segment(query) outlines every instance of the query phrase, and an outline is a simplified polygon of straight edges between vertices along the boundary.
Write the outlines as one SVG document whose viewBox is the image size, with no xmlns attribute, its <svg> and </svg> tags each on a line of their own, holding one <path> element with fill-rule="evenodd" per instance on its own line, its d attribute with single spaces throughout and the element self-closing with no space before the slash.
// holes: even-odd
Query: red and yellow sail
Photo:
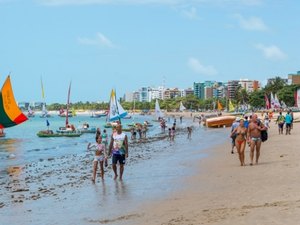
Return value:
<svg viewBox="0 0 300 225">
<path fill-rule="evenodd" d="M 0 94 L 0 128 L 5 128 L 14 126 L 19 124 L 27 120 L 28 119 L 21 111 L 17 105 L 17 104 L 14 97 L 12 88 L 10 80 L 10 76 L 8 76 L 2 87 Z"/>
</svg>

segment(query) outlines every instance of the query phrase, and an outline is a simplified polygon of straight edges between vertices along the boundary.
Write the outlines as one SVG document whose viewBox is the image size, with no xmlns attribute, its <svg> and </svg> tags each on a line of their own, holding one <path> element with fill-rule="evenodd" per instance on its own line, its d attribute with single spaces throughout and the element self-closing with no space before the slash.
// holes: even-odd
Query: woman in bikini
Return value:
<svg viewBox="0 0 300 225">
<path fill-rule="evenodd" d="M 242 119 L 241 118 L 239 126 L 237 127 L 233 130 L 231 135 L 236 134 L 235 144 L 237 149 L 238 155 L 239 153 L 239 158 L 241 165 L 241 166 L 245 166 L 245 156 L 244 151 L 245 153 L 246 140 L 247 128 L 244 127 L 244 120 Z"/>
</svg>

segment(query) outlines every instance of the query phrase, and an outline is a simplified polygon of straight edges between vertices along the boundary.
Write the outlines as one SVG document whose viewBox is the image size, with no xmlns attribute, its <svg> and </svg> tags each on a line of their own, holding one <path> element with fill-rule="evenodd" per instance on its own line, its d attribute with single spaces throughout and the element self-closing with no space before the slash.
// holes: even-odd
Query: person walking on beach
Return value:
<svg viewBox="0 0 300 225">
<path fill-rule="evenodd" d="M 256 164 L 258 164 L 258 162 L 260 155 L 261 141 L 262 143 L 261 136 L 261 131 L 266 129 L 262 122 L 258 120 L 257 115 L 255 114 L 253 114 L 251 122 L 249 124 L 247 132 L 247 142 L 250 143 L 250 156 L 251 164 L 250 162 L 251 167 L 253 164 L 254 152 L 256 149 Z"/>
<path fill-rule="evenodd" d="M 191 139 L 192 129 L 192 127 L 187 127 L 188 134 L 187 139 Z"/>
<path fill-rule="evenodd" d="M 283 134 L 283 127 L 285 122 L 285 118 L 282 114 L 282 112 L 279 112 L 279 116 L 277 118 L 276 123 L 278 124 L 278 128 L 279 134 Z"/>
<path fill-rule="evenodd" d="M 286 131 L 286 135 L 289 134 L 290 136 L 291 132 L 291 127 L 292 121 L 292 117 L 289 111 L 288 111 L 285 117 Z"/>
<path fill-rule="evenodd" d="M 234 154 L 235 140 L 236 136 L 235 132 L 234 134 L 233 132 L 239 125 L 240 118 L 237 117 L 235 121 L 232 125 L 231 128 L 231 132 L 230 136 L 232 140 L 232 146 L 231 153 Z"/>
<path fill-rule="evenodd" d="M 239 123 L 239 126 L 234 129 L 231 134 L 231 135 L 236 134 L 235 143 L 235 145 L 237 149 L 238 155 L 239 153 L 239 158 L 241 166 L 245 166 L 245 153 L 246 141 L 247 129 L 244 125 L 244 119 L 241 119 Z"/>
<path fill-rule="evenodd" d="M 115 176 L 114 179 L 117 179 L 118 175 L 117 170 L 117 164 L 118 162 L 120 167 L 119 171 L 119 175 L 120 175 L 119 179 L 122 180 L 124 169 L 125 161 L 127 157 L 128 159 L 128 139 L 126 134 L 122 132 L 122 125 L 118 124 L 116 128 L 117 132 L 115 134 L 111 136 L 111 139 L 109 149 L 109 156 L 112 155 L 112 165 L 113 171 Z"/>
<path fill-rule="evenodd" d="M 92 179 L 93 183 L 95 183 L 96 175 L 98 165 L 98 161 L 99 163 L 101 175 L 102 181 L 104 178 L 104 172 L 103 163 L 107 158 L 104 144 L 102 144 L 102 137 L 100 136 L 98 136 L 96 140 L 96 143 L 94 144 L 89 143 L 87 147 L 87 151 L 88 150 L 94 149 L 95 151 L 95 156 L 93 162 L 93 175 Z"/>
</svg>

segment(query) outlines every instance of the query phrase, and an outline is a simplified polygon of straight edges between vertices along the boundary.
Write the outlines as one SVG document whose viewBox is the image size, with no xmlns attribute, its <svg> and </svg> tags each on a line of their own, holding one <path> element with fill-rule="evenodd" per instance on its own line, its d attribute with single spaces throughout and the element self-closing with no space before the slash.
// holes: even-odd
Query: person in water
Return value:
<svg viewBox="0 0 300 225">
<path fill-rule="evenodd" d="M 260 155 L 260 150 L 262 141 L 261 138 L 261 131 L 266 129 L 263 123 L 259 120 L 258 119 L 256 114 L 253 114 L 251 122 L 249 124 L 247 132 L 247 142 L 250 143 L 250 156 L 251 164 L 250 162 L 251 167 L 253 164 L 254 152 L 256 149 L 256 164 L 258 164 L 258 162 Z"/>
<path fill-rule="evenodd" d="M 93 162 L 93 175 L 92 180 L 95 184 L 96 175 L 98 164 L 99 163 L 101 175 L 102 181 L 104 178 L 104 170 L 103 163 L 107 158 L 107 157 L 104 144 L 102 144 L 102 137 L 101 135 L 97 137 L 96 142 L 95 144 L 88 143 L 87 150 L 95 150 L 95 156 Z"/>
<path fill-rule="evenodd" d="M 188 126 L 190 127 L 187 127 L 188 134 L 187 139 L 191 139 L 192 129 L 192 127 Z"/>
<path fill-rule="evenodd" d="M 114 179 L 117 179 L 118 175 L 117 170 L 117 164 L 118 162 L 120 167 L 119 171 L 119 175 L 120 175 L 119 179 L 122 180 L 124 169 L 125 161 L 127 157 L 128 159 L 128 139 L 126 134 L 122 132 L 122 126 L 123 125 L 119 124 L 116 127 L 116 133 L 111 136 L 111 139 L 109 147 L 109 156 L 112 155 L 112 165 L 113 171 L 115 176 Z"/>
<path fill-rule="evenodd" d="M 235 144 L 237 151 L 239 155 L 239 158 L 241 166 L 245 166 L 245 156 L 244 152 L 245 152 L 246 141 L 247 129 L 244 125 L 244 119 L 240 119 L 239 126 L 238 126 L 232 131 L 231 136 L 234 134 L 236 134 L 235 140 Z"/>
</svg>

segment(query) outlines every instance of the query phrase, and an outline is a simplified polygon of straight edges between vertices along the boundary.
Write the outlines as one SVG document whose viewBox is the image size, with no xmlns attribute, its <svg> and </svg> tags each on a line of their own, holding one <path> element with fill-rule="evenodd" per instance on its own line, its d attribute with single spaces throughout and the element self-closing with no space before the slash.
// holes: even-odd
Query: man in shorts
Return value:
<svg viewBox="0 0 300 225">
<path fill-rule="evenodd" d="M 112 167 L 115 175 L 114 179 L 117 179 L 118 175 L 117 170 L 117 164 L 119 163 L 120 168 L 119 171 L 119 175 L 120 175 L 119 179 L 122 180 L 122 178 L 124 170 L 125 160 L 128 156 L 128 139 L 126 134 L 122 132 L 122 126 L 123 125 L 119 124 L 116 127 L 116 133 L 114 133 L 111 137 L 111 139 L 109 149 L 109 155 L 113 154 L 112 155 Z"/>
<path fill-rule="evenodd" d="M 252 114 L 252 119 L 249 124 L 247 132 L 247 142 L 250 143 L 250 156 L 251 164 L 250 162 L 251 167 L 253 164 L 254 152 L 256 149 L 256 164 L 258 164 L 258 160 L 260 155 L 260 150 L 262 141 L 261 138 L 261 131 L 266 129 L 263 123 L 259 120 L 258 119 L 256 114 Z"/>
</svg>

